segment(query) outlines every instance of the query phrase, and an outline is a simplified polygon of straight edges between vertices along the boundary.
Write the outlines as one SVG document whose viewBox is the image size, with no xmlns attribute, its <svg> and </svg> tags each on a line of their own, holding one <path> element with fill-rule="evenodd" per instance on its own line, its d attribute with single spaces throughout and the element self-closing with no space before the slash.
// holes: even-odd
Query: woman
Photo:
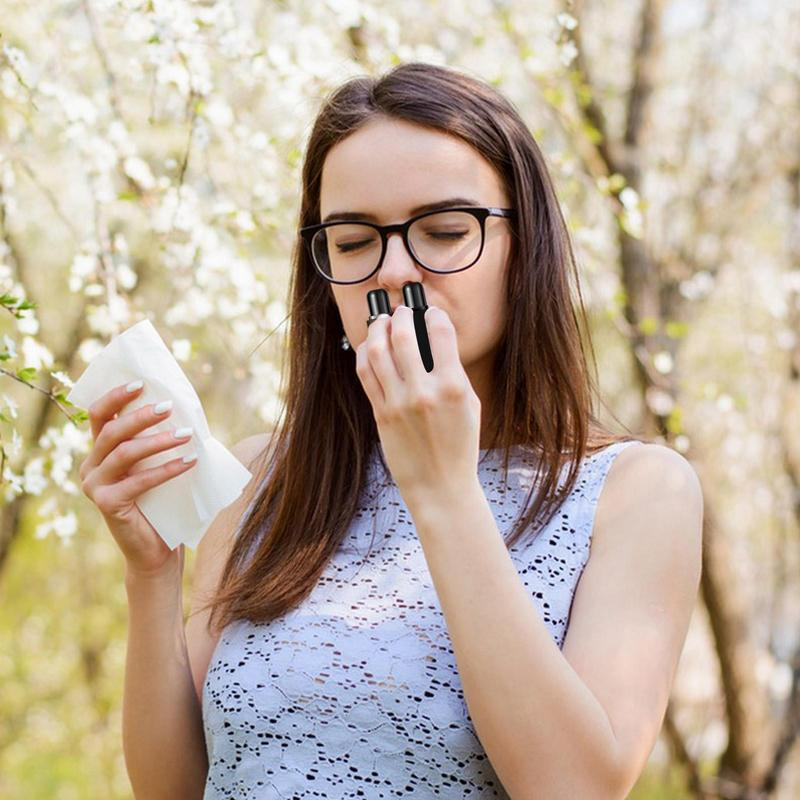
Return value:
<svg viewBox="0 0 800 800">
<path fill-rule="evenodd" d="M 134 788 L 147 797 L 389 797 L 623 798 L 637 781 L 659 731 L 699 584 L 702 500 L 698 478 L 686 459 L 667 447 L 609 434 L 591 411 L 597 390 L 588 373 L 581 337 L 585 319 L 569 237 L 541 152 L 513 106 L 490 86 L 456 70 L 408 62 L 379 77 L 350 79 L 325 101 L 311 131 L 304 162 L 300 228 L 292 275 L 286 419 L 275 434 L 251 436 L 233 449 L 257 473 L 244 495 L 215 520 L 197 551 L 191 616 L 183 634 L 180 593 L 182 549 L 173 553 L 133 510 L 131 487 L 116 483 L 117 512 L 103 511 L 126 557 L 126 582 L 131 610 L 124 722 L 125 755 Z M 84 484 L 98 485 L 116 444 L 152 423 L 145 408 L 106 423 L 127 401 L 122 386 L 97 403 L 91 420 L 99 436 Z M 403 286 L 424 285 L 433 370 L 424 368 Z M 385 289 L 392 309 L 367 326 L 367 292 Z M 117 469 L 171 444 L 157 435 L 149 451 L 129 452 Z M 156 469 L 147 488 L 192 467 Z M 147 676 L 155 668 L 163 678 L 157 688 Z"/>
</svg>

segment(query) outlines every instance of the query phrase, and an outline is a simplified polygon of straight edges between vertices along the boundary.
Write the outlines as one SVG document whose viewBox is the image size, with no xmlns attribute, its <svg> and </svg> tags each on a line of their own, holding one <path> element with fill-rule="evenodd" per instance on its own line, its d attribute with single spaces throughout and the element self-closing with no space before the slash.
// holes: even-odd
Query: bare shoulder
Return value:
<svg viewBox="0 0 800 800">
<path fill-rule="evenodd" d="M 634 514 L 644 522 L 655 515 L 672 519 L 676 524 L 676 529 L 686 530 L 688 535 L 696 536 L 699 526 L 692 524 L 681 525 L 681 521 L 692 522 L 702 518 L 703 508 L 702 487 L 697 473 L 689 460 L 672 448 L 656 443 L 639 443 L 627 447 L 616 455 L 607 474 L 596 508 L 593 537 L 593 551 L 602 546 L 608 538 L 614 538 L 614 532 L 626 529 L 618 524 L 621 518 Z M 641 529 L 645 536 L 647 530 L 657 530 L 656 526 L 646 526 Z"/>
<path fill-rule="evenodd" d="M 255 470 L 253 476 L 235 501 L 219 511 L 199 543 L 194 559 L 191 578 L 190 613 L 185 626 L 185 633 L 190 662 L 198 698 L 202 700 L 202 689 L 208 665 L 219 638 L 218 633 L 210 630 L 208 624 L 210 612 L 200 609 L 215 593 L 231 548 L 236 530 L 258 486 L 258 476 Z M 239 441 L 230 448 L 231 453 L 246 467 L 252 471 L 254 466 L 274 444 L 275 434 L 270 431 L 249 436 Z"/>
<path fill-rule="evenodd" d="M 616 474 L 615 481 L 623 476 L 627 479 L 645 482 L 654 478 L 660 481 L 667 479 L 667 484 L 664 488 L 670 490 L 681 489 L 691 491 L 690 486 L 699 491 L 700 485 L 696 471 L 689 461 L 676 450 L 661 444 L 640 442 L 624 449 L 615 457 L 609 475 Z"/>
<path fill-rule="evenodd" d="M 231 447 L 231 451 L 245 466 L 249 467 L 256 459 L 260 457 L 269 446 L 275 435 L 274 431 L 268 431 L 259 433 L 246 437 L 235 444 Z"/>
<path fill-rule="evenodd" d="M 231 451 L 237 450 L 241 453 L 259 452 L 266 446 L 272 436 L 272 432 L 261 432 L 245 437 L 232 446 Z"/>
</svg>

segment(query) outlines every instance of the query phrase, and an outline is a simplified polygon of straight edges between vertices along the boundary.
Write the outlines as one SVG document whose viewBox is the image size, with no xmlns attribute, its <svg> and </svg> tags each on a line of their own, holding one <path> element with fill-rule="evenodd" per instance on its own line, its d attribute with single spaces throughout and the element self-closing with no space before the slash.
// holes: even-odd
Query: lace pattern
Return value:
<svg viewBox="0 0 800 800">
<path fill-rule="evenodd" d="M 469 716 L 447 628 L 414 526 L 403 499 L 375 457 L 370 466 L 370 480 L 344 542 L 325 570 L 313 592 L 300 607 L 264 626 L 238 620 L 223 630 L 205 677 L 202 703 L 209 768 L 204 800 L 276 800 L 280 798 L 508 798 L 482 747 Z M 551 521 L 534 539 L 524 536 L 508 551 L 557 646 L 563 647 L 575 588 L 589 555 L 595 507 L 606 475 L 616 455 L 635 441 L 616 443 L 584 459 L 575 487 Z M 478 472 L 500 532 L 506 536 L 518 515 L 535 475 L 528 451 L 513 449 L 506 484 L 502 467 L 502 450 L 482 450 Z"/>
</svg>

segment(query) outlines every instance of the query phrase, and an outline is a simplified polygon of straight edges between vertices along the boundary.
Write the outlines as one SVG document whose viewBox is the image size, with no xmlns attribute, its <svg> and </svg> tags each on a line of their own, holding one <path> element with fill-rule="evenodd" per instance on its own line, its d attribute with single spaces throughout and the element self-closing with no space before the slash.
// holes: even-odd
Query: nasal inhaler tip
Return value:
<svg viewBox="0 0 800 800">
<path fill-rule="evenodd" d="M 413 309 L 418 308 L 423 309 L 427 309 L 427 304 L 423 285 L 419 282 L 409 282 L 403 285 L 404 304 Z"/>
<path fill-rule="evenodd" d="M 369 316 L 367 322 L 368 327 L 380 314 L 392 315 L 388 292 L 383 289 L 375 289 L 367 292 L 367 299 L 369 311 Z M 412 309 L 425 311 L 428 307 L 422 282 L 408 282 L 402 286 L 404 304 Z"/>
<path fill-rule="evenodd" d="M 376 289 L 368 292 L 367 297 L 369 312 L 369 316 L 367 322 L 368 327 L 380 314 L 386 314 L 391 316 L 391 312 L 388 293 L 382 289 Z"/>
<path fill-rule="evenodd" d="M 402 288 L 405 305 L 413 310 L 414 326 L 420 353 L 423 363 L 427 372 L 431 372 L 434 366 L 425 320 L 425 311 L 428 307 L 422 282 L 406 282 Z M 367 292 L 367 299 L 370 315 L 367 320 L 367 327 L 382 313 L 392 316 L 388 293 L 382 289 L 376 289 Z"/>
<path fill-rule="evenodd" d="M 376 316 L 382 313 L 390 314 L 388 294 L 385 290 L 377 289 L 369 292 L 367 296 L 370 314 Z"/>
</svg>

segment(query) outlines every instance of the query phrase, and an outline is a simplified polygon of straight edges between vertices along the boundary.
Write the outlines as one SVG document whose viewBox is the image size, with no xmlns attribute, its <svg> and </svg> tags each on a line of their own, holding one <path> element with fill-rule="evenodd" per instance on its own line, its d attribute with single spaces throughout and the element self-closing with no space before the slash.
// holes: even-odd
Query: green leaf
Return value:
<svg viewBox="0 0 800 800">
<path fill-rule="evenodd" d="M 658 330 L 659 326 L 657 318 L 651 317 L 644 317 L 639 321 L 638 326 L 639 331 L 646 336 L 655 334 Z"/>
<path fill-rule="evenodd" d="M 592 100 L 593 94 L 591 87 L 584 83 L 576 87 L 576 98 L 581 107 L 585 107 L 589 105 Z"/>
<path fill-rule="evenodd" d="M 26 367 L 19 369 L 16 373 L 17 377 L 26 382 L 33 380 L 37 374 L 37 370 L 32 367 Z"/>
<path fill-rule="evenodd" d="M 682 420 L 683 416 L 682 409 L 676 405 L 665 420 L 665 425 L 668 431 L 674 435 L 682 434 L 683 430 Z"/>
<path fill-rule="evenodd" d="M 686 336 L 689 330 L 689 327 L 687 323 L 680 321 L 670 320 L 665 323 L 665 331 L 667 336 L 674 339 L 678 339 Z"/>
<path fill-rule="evenodd" d="M 583 122 L 581 127 L 585 135 L 592 143 L 597 144 L 603 141 L 603 136 L 599 130 L 595 126 L 588 122 Z"/>
<path fill-rule="evenodd" d="M 543 96 L 548 103 L 556 107 L 560 107 L 562 105 L 564 98 L 564 92 L 562 88 L 557 86 L 551 86 L 545 88 L 543 92 Z"/>
<path fill-rule="evenodd" d="M 626 185 L 626 179 L 621 173 L 613 173 L 608 178 L 608 184 L 609 190 L 615 193 L 618 193 L 624 189 Z"/>
</svg>

